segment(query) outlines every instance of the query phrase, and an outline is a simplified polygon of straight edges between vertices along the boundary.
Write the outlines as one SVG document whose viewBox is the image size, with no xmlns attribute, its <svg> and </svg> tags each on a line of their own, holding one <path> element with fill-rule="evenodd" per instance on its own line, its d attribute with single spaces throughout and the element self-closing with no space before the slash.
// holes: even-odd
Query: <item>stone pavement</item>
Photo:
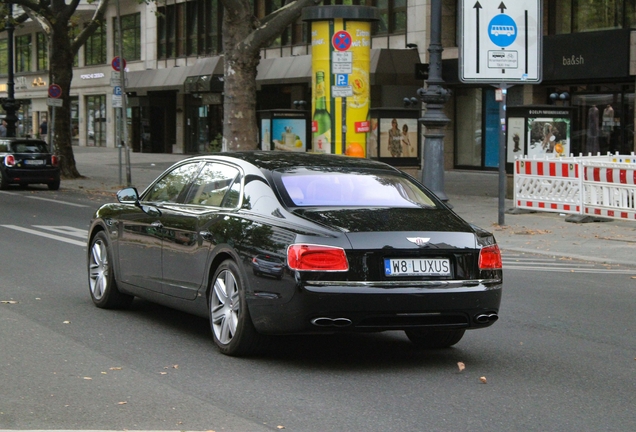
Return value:
<svg viewBox="0 0 636 432">
<path fill-rule="evenodd" d="M 636 267 L 636 222 L 610 220 L 605 222 L 579 223 L 566 222 L 566 217 L 557 213 L 542 212 L 519 214 L 505 214 L 505 225 L 498 226 L 498 176 L 497 172 L 467 171 L 462 170 L 445 172 L 445 191 L 454 210 L 468 221 L 493 232 L 502 250 L 510 252 L 533 253 L 568 259 L 579 259 L 611 264 L 618 264 Z M 62 180 L 61 189 L 77 189 L 92 192 L 111 193 L 114 200 L 114 193 L 126 183 L 125 154 L 121 152 L 121 183 L 120 178 L 119 148 L 73 147 L 77 168 L 85 178 L 70 180 Z M 131 153 L 131 184 L 141 191 L 165 169 L 189 155 L 177 154 Z M 512 209 L 512 200 L 506 200 L 506 209 Z M 105 202 L 112 198 L 105 197 Z"/>
</svg>

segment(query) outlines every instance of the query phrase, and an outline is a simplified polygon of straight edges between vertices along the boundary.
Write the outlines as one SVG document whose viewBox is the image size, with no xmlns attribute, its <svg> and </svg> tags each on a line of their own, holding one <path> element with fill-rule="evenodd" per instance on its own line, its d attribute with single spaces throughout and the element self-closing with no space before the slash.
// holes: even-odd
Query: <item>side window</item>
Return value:
<svg viewBox="0 0 636 432">
<path fill-rule="evenodd" d="M 203 168 L 193 183 L 193 186 L 185 202 L 186 204 L 190 204 L 220 207 L 235 207 L 237 203 L 237 199 L 228 199 L 223 203 L 224 198 L 232 188 L 232 186 L 239 174 L 239 170 L 231 166 L 219 163 L 207 163 Z"/>
<path fill-rule="evenodd" d="M 198 170 L 200 164 L 197 162 L 183 165 L 176 168 L 160 179 L 146 195 L 143 199 L 144 201 L 159 202 L 177 202 L 182 193 L 184 193 L 191 180 Z"/>
</svg>

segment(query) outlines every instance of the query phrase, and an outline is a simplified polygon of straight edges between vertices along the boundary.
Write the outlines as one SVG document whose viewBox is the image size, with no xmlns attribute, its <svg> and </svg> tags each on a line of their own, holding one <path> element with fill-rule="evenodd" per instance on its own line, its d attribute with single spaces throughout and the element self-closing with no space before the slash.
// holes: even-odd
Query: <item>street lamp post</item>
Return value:
<svg viewBox="0 0 636 432">
<path fill-rule="evenodd" d="M 7 91 L 7 98 L 2 98 L 1 104 L 6 113 L 5 119 L 7 123 L 7 137 L 16 137 L 16 125 L 18 118 L 16 112 L 20 104 L 15 100 L 14 65 L 14 42 L 13 5 L 9 2 L 7 5 L 7 19 L 5 28 L 7 32 L 7 51 L 8 57 L 7 62 L 8 68 Z"/>
<path fill-rule="evenodd" d="M 426 105 L 426 110 L 420 121 L 426 130 L 424 134 L 424 144 L 422 168 L 422 183 L 433 191 L 442 201 L 449 200 L 444 191 L 444 147 L 443 142 L 445 134 L 444 130 L 450 121 L 443 111 L 444 105 L 450 97 L 450 91 L 442 87 L 444 83 L 442 76 L 442 59 L 441 54 L 443 50 L 441 43 L 441 0 L 432 0 L 431 5 L 430 41 L 429 46 L 429 75 L 425 87 L 418 90 L 418 96 Z"/>
</svg>

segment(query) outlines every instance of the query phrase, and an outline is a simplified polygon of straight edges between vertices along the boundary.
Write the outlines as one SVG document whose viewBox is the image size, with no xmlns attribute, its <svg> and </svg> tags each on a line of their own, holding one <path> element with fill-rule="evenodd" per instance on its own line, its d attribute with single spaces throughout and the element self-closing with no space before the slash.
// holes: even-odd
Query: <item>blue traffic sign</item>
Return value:
<svg viewBox="0 0 636 432">
<path fill-rule="evenodd" d="M 503 14 L 498 14 L 493 17 L 488 26 L 488 35 L 491 41 L 496 45 L 500 47 L 507 47 L 514 43 L 517 37 L 517 26 L 514 20 L 510 16 Z"/>
<path fill-rule="evenodd" d="M 336 78 L 335 80 L 336 86 L 348 86 L 348 74 L 336 74 Z"/>
<path fill-rule="evenodd" d="M 117 86 L 113 87 L 113 94 L 117 96 L 121 96 L 122 94 L 122 90 L 121 86 Z"/>
</svg>

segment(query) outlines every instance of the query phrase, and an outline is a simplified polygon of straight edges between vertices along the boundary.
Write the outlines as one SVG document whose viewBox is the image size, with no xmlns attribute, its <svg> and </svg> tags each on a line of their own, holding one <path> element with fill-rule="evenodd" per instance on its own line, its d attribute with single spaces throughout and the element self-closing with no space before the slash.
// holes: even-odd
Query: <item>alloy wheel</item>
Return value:
<svg viewBox="0 0 636 432">
<path fill-rule="evenodd" d="M 238 284 L 234 275 L 230 270 L 223 270 L 217 277 L 214 283 L 210 306 L 211 310 L 211 320 L 214 333 L 218 341 L 223 344 L 228 344 L 236 334 L 238 326 L 240 309 L 240 304 Z"/>
</svg>

